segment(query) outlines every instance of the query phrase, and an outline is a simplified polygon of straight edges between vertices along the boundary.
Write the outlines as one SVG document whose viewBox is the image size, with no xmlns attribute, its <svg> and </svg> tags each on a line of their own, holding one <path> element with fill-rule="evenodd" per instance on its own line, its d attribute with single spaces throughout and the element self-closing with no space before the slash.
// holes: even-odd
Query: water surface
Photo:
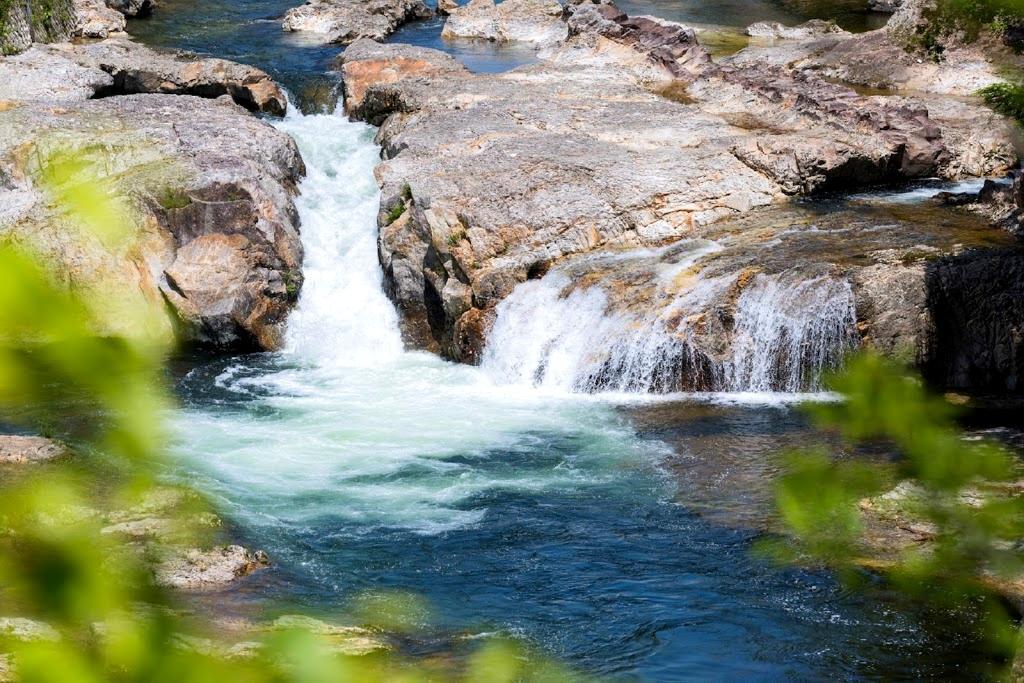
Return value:
<svg viewBox="0 0 1024 683">
<path fill-rule="evenodd" d="M 345 620 L 351 599 L 367 591 L 402 588 L 425 596 L 434 607 L 431 630 L 448 638 L 498 632 L 515 635 L 589 673 L 644 680 L 883 678 L 948 678 L 963 675 L 967 655 L 958 640 L 880 591 L 863 597 L 843 592 L 826 573 L 774 568 L 751 553 L 752 543 L 771 524 L 770 493 L 779 450 L 815 438 L 789 395 L 694 395 L 660 399 L 622 394 L 579 395 L 559 385 L 539 387 L 503 372 L 501 362 L 481 369 L 448 364 L 430 355 L 403 351 L 394 310 L 383 294 L 375 244 L 378 191 L 371 172 L 378 158 L 371 128 L 330 114 L 306 115 L 295 111 L 277 125 L 297 139 L 309 170 L 298 203 L 306 252 L 306 284 L 290 324 L 285 352 L 195 361 L 177 382 L 183 408 L 176 414 L 175 475 L 210 494 L 243 543 L 268 550 L 275 564 L 216 600 L 238 610 L 260 610 L 284 603 Z M 313 110 L 327 102 L 337 78 L 329 71 L 339 48 L 318 46 L 281 32 L 277 19 L 291 3 L 277 0 L 237 3 L 167 0 L 151 20 L 133 22 L 129 30 L 146 42 L 246 61 L 268 70 Z M 753 1 L 732 11 L 728 5 L 664 4 L 664 9 L 742 25 L 778 8 Z M 473 45 L 449 46 L 476 69 L 510 68 L 531 54 Z M 438 21 L 410 25 L 395 38 L 437 45 Z"/>
</svg>

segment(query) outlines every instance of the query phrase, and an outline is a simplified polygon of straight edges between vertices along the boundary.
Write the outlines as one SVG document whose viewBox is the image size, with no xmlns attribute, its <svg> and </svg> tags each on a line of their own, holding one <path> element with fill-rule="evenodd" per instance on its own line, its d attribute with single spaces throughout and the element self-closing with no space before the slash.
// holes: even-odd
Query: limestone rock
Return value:
<svg viewBox="0 0 1024 683">
<path fill-rule="evenodd" d="M 716 65 L 690 28 L 645 17 L 628 17 L 612 5 L 587 4 L 569 7 L 567 42 L 541 52 L 541 62 L 500 74 L 471 74 L 434 50 L 362 42 L 351 45 L 342 62 L 349 114 L 382 125 L 378 136 L 384 159 L 376 173 L 382 188 L 379 247 L 388 292 L 400 309 L 407 342 L 462 360 L 476 362 L 491 309 L 523 281 L 540 276 L 552 263 L 595 250 L 660 244 L 689 235 L 718 220 L 734 217 L 793 195 L 938 175 L 954 177 L 965 172 L 1000 172 L 1013 162 L 1009 130 L 978 137 L 964 133 L 977 120 L 963 112 L 948 112 L 941 124 L 930 118 L 928 108 L 915 100 L 867 97 L 809 74 L 773 65 Z"/>
<path fill-rule="evenodd" d="M 131 95 L 60 103 L 24 102 L 0 114 L 0 176 L 8 179 L 0 206 L 14 206 L 0 223 L 0 234 L 30 241 L 39 252 L 51 258 L 65 280 L 103 308 L 96 313 L 114 332 L 137 334 L 141 331 L 119 329 L 133 318 L 117 314 L 119 302 L 147 301 L 172 313 L 154 333 L 169 335 L 176 324 L 186 342 L 223 347 L 274 349 L 281 343 L 285 321 L 301 279 L 301 244 L 297 233 L 298 216 L 292 199 L 304 168 L 293 139 L 227 101 L 168 95 Z M 91 150 L 104 150 L 98 159 L 113 179 L 113 188 L 129 202 L 139 225 L 139 242 L 129 250 L 111 247 L 92 236 L 70 239 L 61 210 L 48 205 L 35 186 L 31 149 L 48 150 L 54 146 L 70 153 L 77 149 L 87 160 Z"/>
<path fill-rule="evenodd" d="M 552 45 L 565 39 L 568 34 L 568 27 L 562 19 L 563 8 L 556 0 L 504 0 L 497 4 L 492 0 L 471 0 L 468 4 L 451 9 L 447 12 L 449 16 L 442 32 L 442 37 L 447 39 L 458 38 L 478 39 L 496 42 L 524 42 L 542 46 Z"/>
<path fill-rule="evenodd" d="M 34 436 L 0 435 L 0 464 L 18 464 L 42 462 L 60 457 L 67 453 L 67 449 L 62 445 L 50 439 Z"/>
<path fill-rule="evenodd" d="M 363 37 L 380 41 L 392 33 L 396 28 L 411 20 L 432 17 L 432 11 L 420 0 L 309 0 L 304 5 L 290 9 L 286 12 L 282 27 L 286 32 L 303 32 L 311 34 L 321 42 L 347 45 Z"/>
<path fill-rule="evenodd" d="M 110 8 L 103 0 L 76 0 L 75 4 L 78 17 L 78 23 L 76 34 L 89 38 L 107 38 L 110 34 L 124 32 L 126 25 L 125 15 L 118 11 Z"/>
<path fill-rule="evenodd" d="M 34 42 L 45 43 L 66 40 L 74 33 L 78 21 L 74 0 L 25 0 L 17 2 L 7 2 L 0 4 L 0 55 L 16 54 L 26 49 Z"/>
<path fill-rule="evenodd" d="M 158 584 L 167 587 L 185 591 L 200 591 L 222 588 L 239 579 L 269 565 L 269 560 L 263 551 L 250 551 L 238 545 L 231 545 L 215 548 L 207 551 L 195 549 L 186 551 L 162 562 L 155 570 L 155 577 Z"/>
<path fill-rule="evenodd" d="M 287 100 L 281 88 L 262 70 L 226 60 L 188 57 L 155 51 L 125 38 L 113 38 L 99 42 L 83 44 L 37 45 L 17 56 L 0 59 L 0 100 L 58 102 L 126 94 L 156 93 L 193 95 L 210 98 L 228 95 L 238 104 L 250 110 L 279 116 L 284 114 Z"/>
</svg>

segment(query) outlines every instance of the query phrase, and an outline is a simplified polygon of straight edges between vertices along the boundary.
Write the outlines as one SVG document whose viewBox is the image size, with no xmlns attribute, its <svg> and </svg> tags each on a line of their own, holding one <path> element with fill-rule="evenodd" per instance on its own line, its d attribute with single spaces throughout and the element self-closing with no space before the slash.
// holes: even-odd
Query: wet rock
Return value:
<svg viewBox="0 0 1024 683">
<path fill-rule="evenodd" d="M 304 615 L 282 615 L 268 625 L 255 628 L 262 631 L 300 630 L 315 634 L 333 651 L 346 656 L 361 656 L 389 649 L 388 644 L 376 633 L 366 628 L 333 624 Z"/>
<path fill-rule="evenodd" d="M 107 6 L 128 17 L 142 17 L 151 13 L 155 8 L 157 4 L 154 0 L 105 0 Z"/>
<path fill-rule="evenodd" d="M 183 591 L 201 591 L 222 588 L 241 578 L 269 565 L 269 560 L 263 551 L 250 551 L 238 545 L 231 545 L 206 550 L 192 549 L 176 555 L 162 562 L 155 570 L 155 579 L 159 585 Z"/>
<path fill-rule="evenodd" d="M 500 74 L 470 74 L 440 53 L 420 48 L 359 42 L 349 47 L 342 64 L 349 114 L 382 125 L 378 137 L 385 159 L 376 172 L 382 188 L 379 249 L 387 290 L 401 311 L 406 341 L 460 360 L 478 360 L 488 312 L 522 282 L 537 277 L 559 260 L 599 249 L 662 244 L 689 235 L 718 220 L 733 217 L 794 195 L 937 175 L 954 177 L 969 170 L 1002 170 L 1012 159 L 1000 155 L 1011 146 L 1009 131 L 973 138 L 956 127 L 973 125 L 963 112 L 936 123 L 916 100 L 865 97 L 812 75 L 773 65 L 723 66 L 715 63 L 688 27 L 644 17 L 630 18 L 611 5 L 582 4 L 568 8 L 569 40 L 541 53 L 541 63 Z"/>
<path fill-rule="evenodd" d="M 464 38 L 485 40 L 495 42 L 525 42 L 541 46 L 552 45 L 565 39 L 568 33 L 567 25 L 562 19 L 563 10 L 561 4 L 553 0 L 504 0 L 497 4 L 492 0 L 471 0 L 468 4 L 447 10 L 448 18 L 442 32 L 443 39 Z"/>
<path fill-rule="evenodd" d="M 760 22 L 750 25 L 745 31 L 746 35 L 751 37 L 772 40 L 806 40 L 830 34 L 848 34 L 833 22 L 815 19 L 793 27 L 789 27 L 777 22 Z"/>
<path fill-rule="evenodd" d="M 35 436 L 0 435 L 0 464 L 20 464 L 42 462 L 61 457 L 67 454 L 67 449 L 57 442 L 43 437 Z"/>
<path fill-rule="evenodd" d="M 150 333 L 170 335 L 176 326 L 185 341 L 222 348 L 274 349 L 281 343 L 286 318 L 294 303 L 294 290 L 301 282 L 301 244 L 297 233 L 298 217 L 292 199 L 304 168 L 293 139 L 228 101 L 179 95 L 134 95 L 55 103 L 27 100 L 0 114 L 0 174 L 9 180 L 3 194 L 0 234 L 30 242 L 45 257 L 49 257 L 66 282 L 103 308 L 95 313 L 113 333 L 140 334 L 139 329 L 120 329 L 132 319 L 117 313 L 120 302 L 148 302 L 169 313 Z M 131 248 L 106 245 L 94 235 L 70 239 L 60 208 L 49 205 L 36 186 L 33 149 L 45 154 L 55 147 L 87 161 L 98 161 L 113 180 L 112 187 L 128 200 L 139 225 L 139 242 Z"/>
<path fill-rule="evenodd" d="M 993 225 L 1000 227 L 1018 236 L 1024 236 L 1024 175 L 1018 174 L 1009 182 L 999 182 L 987 180 L 979 193 L 950 195 L 940 198 L 945 205 L 964 206 L 987 218 Z"/>
<path fill-rule="evenodd" d="M 305 4 L 287 11 L 282 26 L 284 31 L 308 33 L 321 42 L 346 45 L 362 38 L 380 41 L 389 35 L 399 26 L 413 19 L 429 18 L 433 12 L 420 0 L 310 0 Z"/>
</svg>

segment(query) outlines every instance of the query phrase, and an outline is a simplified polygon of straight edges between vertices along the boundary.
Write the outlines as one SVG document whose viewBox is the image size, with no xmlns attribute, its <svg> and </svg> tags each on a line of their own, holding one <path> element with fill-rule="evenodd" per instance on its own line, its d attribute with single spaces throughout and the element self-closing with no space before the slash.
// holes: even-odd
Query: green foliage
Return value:
<svg viewBox="0 0 1024 683">
<path fill-rule="evenodd" d="M 1019 123 L 1024 124 L 1024 85 L 1018 84 L 998 83 L 987 86 L 976 93 L 983 98 L 985 102 L 997 112 L 1015 119 Z"/>
<path fill-rule="evenodd" d="M 17 679 L 27 683 L 180 682 L 314 683 L 448 680 L 487 681 L 574 680 L 569 671 L 533 656 L 518 644 L 502 641 L 483 642 L 466 661 L 417 662 L 390 652 L 354 656 L 310 625 L 315 621 L 298 616 L 251 636 L 242 655 L 217 638 L 217 630 L 200 616 L 184 619 L 173 595 L 156 586 L 148 554 L 101 531 L 105 520 L 159 492 L 155 484 L 165 446 L 160 416 L 171 406 L 161 367 L 168 349 L 164 340 L 145 335 L 104 336 L 93 305 L 71 291 L 31 254 L 0 242 L 0 421 L 19 421 L 38 432 L 55 425 L 60 433 L 76 432 L 76 458 L 47 469 L 25 471 L 0 479 L 0 616 L 36 619 L 43 637 L 8 638 L 0 627 L 0 680 L 9 662 Z M 100 171 L 81 160 L 56 154 L 40 160 L 37 182 L 53 204 L 63 207 L 84 232 L 102 235 L 104 240 L 132 240 L 134 221 L 122 199 L 111 195 Z M 390 633 L 414 628 L 428 618 L 424 604 L 409 597 L 379 596 L 361 601 L 354 614 L 383 639 Z M 193 543 L 192 519 L 203 507 L 199 502 L 173 520 L 184 533 L 184 543 Z M 84 421 L 87 428 L 75 431 L 72 424 Z M 139 311 L 139 319 L 159 313 Z"/>
<path fill-rule="evenodd" d="M 407 207 L 405 201 L 400 201 L 393 205 L 388 211 L 385 224 L 390 225 L 400 218 L 405 212 Z"/>
<path fill-rule="evenodd" d="M 969 41 L 976 40 L 983 28 L 1001 34 L 1011 26 L 1024 23 L 1024 0 L 938 0 L 935 8 L 929 15 L 930 25 L 926 32 L 931 35 L 933 43 L 938 34 L 959 31 Z"/>
<path fill-rule="evenodd" d="M 192 204 L 192 200 L 187 193 L 175 188 L 170 187 L 166 187 L 160 194 L 157 199 L 160 206 L 166 210 L 171 210 L 184 208 Z"/>
<path fill-rule="evenodd" d="M 1013 622 L 1003 608 L 998 594 L 1024 575 L 1024 558 L 1017 543 L 1024 537 L 1024 499 L 998 484 L 1016 475 L 1015 460 L 1007 451 L 984 441 L 966 441 L 954 424 L 952 410 L 946 402 L 929 394 L 918 380 L 877 355 L 864 355 L 851 360 L 845 372 L 832 378 L 829 386 L 843 397 L 838 401 L 814 406 L 810 411 L 818 427 L 840 434 L 849 451 L 864 445 L 883 443 L 895 449 L 900 457 L 889 466 L 871 465 L 853 458 L 831 459 L 821 452 L 807 451 L 787 455 L 787 469 L 777 486 L 777 507 L 790 537 L 774 545 L 773 551 L 788 561 L 816 560 L 836 568 L 847 580 L 857 576 L 861 567 L 882 568 L 895 587 L 931 605 L 943 608 L 961 608 L 971 603 L 985 614 L 986 635 L 996 652 L 1009 658 L 1018 645 Z M 894 547 L 882 562 L 866 536 L 862 501 L 888 492 L 896 481 L 911 481 L 917 494 L 907 503 L 891 502 L 892 513 L 909 514 L 935 531 L 929 543 Z"/>
</svg>

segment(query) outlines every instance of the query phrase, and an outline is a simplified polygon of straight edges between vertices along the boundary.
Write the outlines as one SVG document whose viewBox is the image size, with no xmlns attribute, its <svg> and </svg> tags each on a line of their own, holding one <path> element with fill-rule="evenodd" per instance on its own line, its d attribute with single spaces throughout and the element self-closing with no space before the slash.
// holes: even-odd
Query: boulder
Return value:
<svg viewBox="0 0 1024 683">
<path fill-rule="evenodd" d="M 88 38 L 108 38 L 110 34 L 124 32 L 126 25 L 125 15 L 118 11 L 110 8 L 103 0 L 76 0 L 75 5 L 78 17 L 78 23 L 75 34 Z"/>
<path fill-rule="evenodd" d="M 770 40 L 806 40 L 832 34 L 848 34 L 833 22 L 815 19 L 793 27 L 789 27 L 777 22 L 759 22 L 748 26 L 745 31 L 746 35 L 755 38 Z"/>
<path fill-rule="evenodd" d="M 157 3 L 153 0 L 105 0 L 107 6 L 125 16 L 130 17 L 143 17 L 149 15 L 154 9 Z"/>
<path fill-rule="evenodd" d="M 497 4 L 492 0 L 472 0 L 467 4 L 447 10 L 448 17 L 441 35 L 446 39 L 461 38 L 485 40 L 495 42 L 521 42 L 544 46 L 552 45 L 566 39 L 568 32 L 567 24 L 562 20 L 562 5 L 554 0 L 504 0 Z"/>
<path fill-rule="evenodd" d="M 193 549 L 175 555 L 165 560 L 155 568 L 155 579 L 158 585 L 182 591 L 203 591 L 220 589 L 269 565 L 269 560 L 263 551 L 251 551 L 237 545 L 229 545 L 206 550 Z"/>
<path fill-rule="evenodd" d="M 301 32 L 311 34 L 320 42 L 346 45 L 362 38 L 366 38 L 381 41 L 401 25 L 411 20 L 429 18 L 433 12 L 420 0 L 308 0 L 304 5 L 290 9 L 286 12 L 282 26 L 285 32 Z"/>
<path fill-rule="evenodd" d="M 597 250 L 656 245 L 692 235 L 716 221 L 737 216 L 791 196 L 937 175 L 955 177 L 967 170 L 997 174 L 1016 161 L 1009 128 L 994 126 L 991 137 L 966 136 L 960 127 L 977 123 L 963 112 L 938 124 L 918 101 L 863 96 L 810 74 L 772 65 L 716 65 L 690 28 L 645 17 L 629 17 L 611 5 L 584 4 L 568 7 L 569 40 L 540 53 L 541 62 L 500 74 L 471 74 L 435 51 L 361 41 L 348 48 L 342 62 L 349 115 L 379 124 L 383 161 L 376 173 L 382 188 L 379 249 L 387 289 L 400 310 L 407 342 L 466 362 L 477 362 L 494 308 L 524 281 L 541 276 L 553 263 Z"/>
<path fill-rule="evenodd" d="M 66 454 L 67 450 L 62 444 L 47 438 L 36 436 L 0 435 L 0 464 L 20 464 L 41 462 L 58 458 Z"/>
<path fill-rule="evenodd" d="M 136 334 L 147 331 L 128 327 L 136 319 L 118 308 L 148 301 L 168 316 L 151 322 L 153 334 L 169 335 L 175 327 L 186 342 L 222 348 L 273 349 L 281 344 L 285 322 L 301 282 L 302 249 L 297 230 L 298 218 L 293 199 L 304 168 L 295 143 L 288 135 L 253 117 L 226 98 L 214 100 L 182 95 L 131 95 L 88 100 L 20 101 L 0 113 L 0 238 L 21 240 L 51 260 L 63 280 L 83 293 L 110 332 Z M 95 235 L 68 233 L 68 217 L 39 190 L 37 158 L 57 150 L 74 154 L 83 162 L 96 164 L 109 176 L 112 189 L 125 199 L 140 232 L 132 245 L 108 244 Z"/>
<path fill-rule="evenodd" d="M 124 38 L 113 38 L 99 42 L 78 44 L 36 45 L 19 55 L 0 60 L 0 99 L 62 101 L 143 93 L 183 94 L 211 98 L 227 95 L 238 104 L 250 110 L 280 116 L 286 112 L 287 100 L 282 89 L 263 70 L 222 59 L 198 58 L 156 51 Z"/>
</svg>

